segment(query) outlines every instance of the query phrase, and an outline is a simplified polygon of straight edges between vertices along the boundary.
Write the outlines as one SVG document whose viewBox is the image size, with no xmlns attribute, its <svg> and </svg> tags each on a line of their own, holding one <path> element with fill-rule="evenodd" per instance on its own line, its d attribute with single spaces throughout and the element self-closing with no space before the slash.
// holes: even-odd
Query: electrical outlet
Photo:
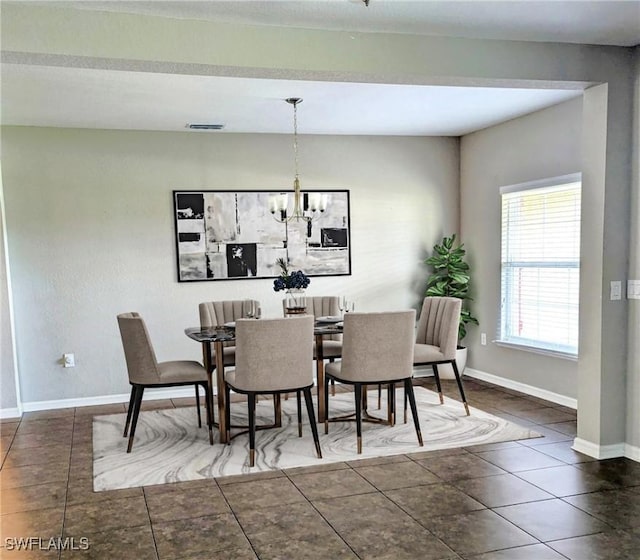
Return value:
<svg viewBox="0 0 640 560">
<path fill-rule="evenodd" d="M 486 333 L 481 333 L 481 345 L 486 345 Z"/>
<path fill-rule="evenodd" d="M 63 364 L 64 368 L 75 367 L 75 357 L 73 353 L 67 353 L 63 354 Z"/>
</svg>

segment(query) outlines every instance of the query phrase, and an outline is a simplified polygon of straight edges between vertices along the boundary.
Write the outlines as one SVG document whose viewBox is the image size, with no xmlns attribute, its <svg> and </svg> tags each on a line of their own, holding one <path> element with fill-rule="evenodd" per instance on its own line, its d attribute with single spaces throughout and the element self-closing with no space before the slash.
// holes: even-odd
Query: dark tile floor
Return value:
<svg viewBox="0 0 640 560">
<path fill-rule="evenodd" d="M 471 405 L 536 429 L 546 437 L 436 452 L 427 452 L 267 473 L 96 493 L 92 492 L 92 415 L 124 411 L 124 404 L 28 413 L 19 421 L 1 421 L 0 524 L 2 558 L 88 558 L 121 560 L 172 559 L 362 559 L 587 560 L 640 560 L 640 463 L 622 459 L 595 461 L 570 449 L 576 429 L 576 412 L 539 399 L 468 379 L 465 385 Z M 67 550 L 11 551 L 15 537 L 41 537 L 44 548 L 53 536 L 67 543 Z M 149 408 L 193 405 L 190 399 L 144 403 Z M 445 390 L 453 398 L 458 394 L 450 381 Z M 420 382 L 430 388 L 431 379 Z"/>
</svg>

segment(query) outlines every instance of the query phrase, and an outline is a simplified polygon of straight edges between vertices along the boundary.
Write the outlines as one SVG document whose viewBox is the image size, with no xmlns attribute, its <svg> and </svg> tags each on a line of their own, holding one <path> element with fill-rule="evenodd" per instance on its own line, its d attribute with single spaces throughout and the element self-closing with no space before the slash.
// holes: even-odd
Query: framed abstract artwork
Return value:
<svg viewBox="0 0 640 560">
<path fill-rule="evenodd" d="M 349 190 L 313 191 L 327 196 L 327 206 L 325 212 L 316 211 L 313 221 L 301 220 L 280 221 L 280 212 L 271 213 L 270 202 L 280 191 L 173 191 L 178 281 L 185 282 L 278 277 L 281 271 L 276 262 L 281 257 L 295 270 L 302 270 L 309 276 L 351 275 L 350 223 Z M 304 202 L 308 201 L 309 191 L 302 191 Z M 311 212 L 304 213 L 311 217 Z"/>
</svg>

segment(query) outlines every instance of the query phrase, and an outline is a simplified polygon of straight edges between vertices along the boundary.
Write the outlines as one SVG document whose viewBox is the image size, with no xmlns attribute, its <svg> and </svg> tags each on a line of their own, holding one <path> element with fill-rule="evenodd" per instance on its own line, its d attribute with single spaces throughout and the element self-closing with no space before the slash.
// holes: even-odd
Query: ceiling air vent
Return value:
<svg viewBox="0 0 640 560">
<path fill-rule="evenodd" d="M 186 126 L 190 129 L 195 130 L 221 130 L 225 127 L 224 126 L 223 124 L 189 124 Z"/>
</svg>

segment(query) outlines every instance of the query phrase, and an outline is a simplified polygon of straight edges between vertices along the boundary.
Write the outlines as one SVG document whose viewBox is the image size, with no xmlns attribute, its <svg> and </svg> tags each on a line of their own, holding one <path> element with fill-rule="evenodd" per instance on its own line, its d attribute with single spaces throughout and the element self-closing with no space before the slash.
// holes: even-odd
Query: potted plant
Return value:
<svg viewBox="0 0 640 560">
<path fill-rule="evenodd" d="M 461 343 L 467 333 L 467 324 L 473 324 L 478 325 L 478 320 L 472 314 L 466 302 L 472 301 L 469 292 L 469 266 L 465 259 L 466 251 L 463 244 L 456 244 L 456 234 L 449 237 L 443 237 L 442 242 L 433 246 L 434 254 L 424 262 L 434 270 L 427 280 L 426 296 L 455 297 L 463 301 L 458 333 L 458 348 L 456 360 L 460 373 L 462 373 L 466 364 L 466 355 L 467 349 Z M 449 365 L 439 366 L 439 370 L 446 375 L 453 377 L 453 371 Z"/>
</svg>

